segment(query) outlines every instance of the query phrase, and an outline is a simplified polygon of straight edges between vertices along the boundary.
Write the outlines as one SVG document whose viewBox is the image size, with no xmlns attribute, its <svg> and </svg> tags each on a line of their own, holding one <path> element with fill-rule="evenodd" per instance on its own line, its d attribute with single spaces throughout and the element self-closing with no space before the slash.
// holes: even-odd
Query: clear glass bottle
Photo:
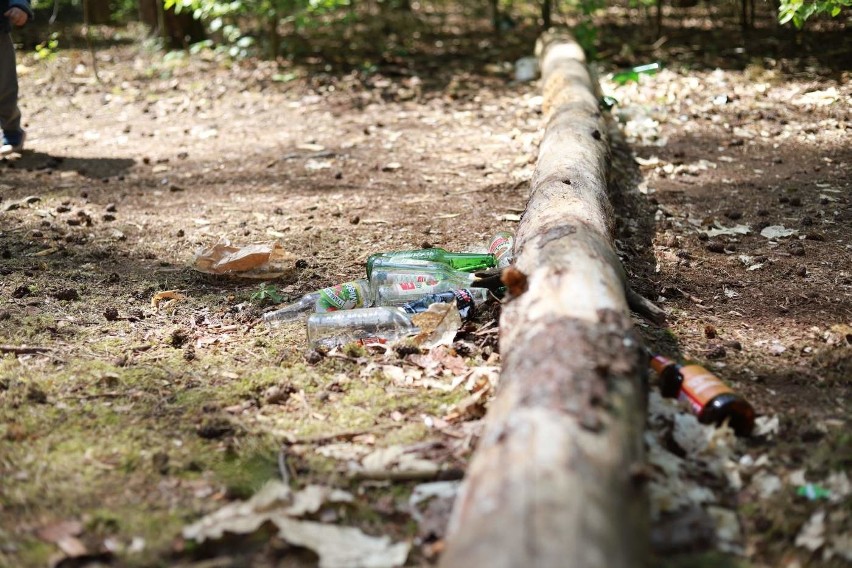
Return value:
<svg viewBox="0 0 852 568">
<path fill-rule="evenodd" d="M 419 328 L 412 323 L 409 315 L 399 308 L 384 306 L 354 310 L 311 314 L 307 322 L 307 339 L 311 348 L 322 347 L 330 348 L 354 342 L 366 344 L 391 342 L 418 332 Z"/>
<path fill-rule="evenodd" d="M 304 317 L 313 312 L 321 313 L 334 311 L 368 307 L 373 304 L 373 295 L 369 281 L 365 279 L 360 279 L 355 281 L 347 282 L 304 295 L 297 301 L 277 310 L 264 314 L 263 319 L 265 323 L 275 326 Z"/>
<path fill-rule="evenodd" d="M 460 282 L 452 280 L 442 280 L 438 281 L 419 281 L 399 282 L 374 286 L 375 304 L 382 306 L 398 306 L 421 299 L 425 296 L 449 292 L 471 284 L 468 282 Z"/>
<path fill-rule="evenodd" d="M 484 253 L 453 253 L 441 248 L 424 249 L 378 253 L 369 256 L 366 265 L 368 279 L 371 276 L 374 264 L 378 258 L 387 258 L 424 260 L 441 263 L 453 269 L 468 272 L 472 272 L 496 266 L 496 260 L 492 254 Z"/>
<path fill-rule="evenodd" d="M 379 286 L 408 282 L 419 282 L 427 284 L 434 284 L 445 281 L 453 282 L 460 288 L 469 286 L 475 279 L 474 274 L 455 270 L 445 265 L 429 261 L 421 261 L 406 259 L 389 259 L 381 258 L 374 263 L 370 279 L 370 284 L 374 289 Z"/>
</svg>

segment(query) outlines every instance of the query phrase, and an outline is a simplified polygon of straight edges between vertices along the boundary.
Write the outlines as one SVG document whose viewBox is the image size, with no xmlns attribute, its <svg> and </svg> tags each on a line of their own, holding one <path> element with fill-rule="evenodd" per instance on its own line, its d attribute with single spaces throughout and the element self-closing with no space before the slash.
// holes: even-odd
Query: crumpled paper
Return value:
<svg viewBox="0 0 852 568">
<path fill-rule="evenodd" d="M 213 246 L 197 251 L 192 264 L 196 270 L 209 274 L 222 275 L 226 274 L 249 278 L 268 279 L 273 279 L 292 273 L 294 269 L 293 262 L 297 257 L 291 253 L 286 251 L 278 242 L 243 245 L 234 245 L 227 238 L 222 238 Z"/>
</svg>

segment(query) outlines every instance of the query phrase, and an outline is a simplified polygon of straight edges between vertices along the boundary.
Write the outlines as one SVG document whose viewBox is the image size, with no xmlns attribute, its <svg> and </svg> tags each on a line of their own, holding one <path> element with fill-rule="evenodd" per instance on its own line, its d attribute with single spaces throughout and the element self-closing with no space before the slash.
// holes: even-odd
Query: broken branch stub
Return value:
<svg viewBox="0 0 852 568">
<path fill-rule="evenodd" d="M 540 52 L 547 123 L 526 210 L 516 233 L 515 266 L 528 277 L 528 290 L 502 308 L 500 349 L 504 360 L 500 390 L 488 412 L 485 429 L 454 510 L 442 567 L 487 566 L 494 568 L 528 566 L 616 567 L 641 565 L 645 559 L 648 521 L 643 487 L 630 472 L 640 471 L 643 458 L 642 433 L 644 417 L 643 357 L 629 319 L 623 271 L 613 246 L 611 208 L 607 195 L 609 152 L 606 123 L 598 108 L 597 86 L 586 67 L 581 50 L 571 38 L 562 35 L 543 38 Z"/>
</svg>

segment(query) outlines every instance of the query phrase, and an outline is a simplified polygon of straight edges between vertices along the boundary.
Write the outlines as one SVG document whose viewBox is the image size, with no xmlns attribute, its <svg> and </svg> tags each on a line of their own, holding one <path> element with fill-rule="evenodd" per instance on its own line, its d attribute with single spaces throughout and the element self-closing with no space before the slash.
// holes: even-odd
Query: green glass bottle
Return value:
<svg viewBox="0 0 852 568">
<path fill-rule="evenodd" d="M 474 272 L 496 266 L 497 262 L 493 254 L 485 253 L 453 253 L 441 248 L 424 249 L 378 253 L 369 256 L 366 263 L 367 277 L 371 277 L 373 266 L 378 258 L 408 259 L 413 260 L 422 260 L 440 263 L 462 272 Z"/>
<path fill-rule="evenodd" d="M 659 71 L 662 67 L 658 62 L 637 66 L 623 71 L 617 72 L 612 75 L 612 81 L 619 85 L 623 85 L 631 81 L 638 82 L 639 80 L 639 76 L 643 74 L 652 75 Z"/>
</svg>

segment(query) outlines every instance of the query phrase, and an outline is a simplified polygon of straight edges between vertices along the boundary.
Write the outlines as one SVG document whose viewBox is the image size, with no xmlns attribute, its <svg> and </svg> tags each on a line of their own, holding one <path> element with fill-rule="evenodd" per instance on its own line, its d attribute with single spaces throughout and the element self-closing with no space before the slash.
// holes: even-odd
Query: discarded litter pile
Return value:
<svg viewBox="0 0 852 568">
<path fill-rule="evenodd" d="M 492 237 L 487 253 L 451 252 L 438 248 L 380 253 L 370 256 L 366 263 L 366 277 L 306 294 L 297 301 L 264 315 L 264 321 L 271 326 L 307 318 L 307 333 L 309 345 L 315 348 L 331 348 L 354 342 L 362 344 L 386 343 L 412 336 L 415 344 L 427 347 L 436 339 L 459 328 L 461 321 L 471 318 L 476 309 L 501 289 L 502 285 L 491 269 L 504 267 L 511 263 L 512 233 L 502 232 Z"/>
</svg>

